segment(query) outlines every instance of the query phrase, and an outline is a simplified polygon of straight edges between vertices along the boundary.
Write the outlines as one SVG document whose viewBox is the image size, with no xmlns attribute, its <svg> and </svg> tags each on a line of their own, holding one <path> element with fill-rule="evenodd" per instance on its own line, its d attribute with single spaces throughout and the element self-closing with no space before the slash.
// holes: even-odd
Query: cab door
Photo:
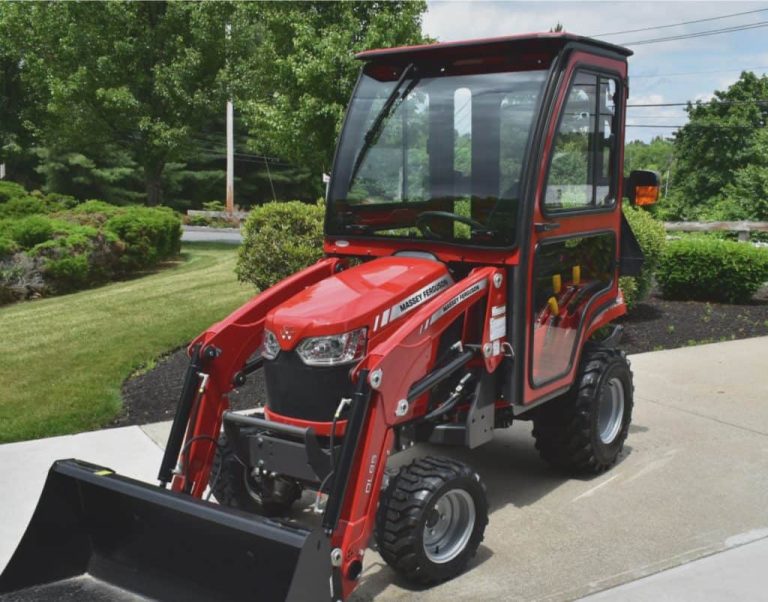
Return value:
<svg viewBox="0 0 768 602">
<path fill-rule="evenodd" d="M 527 362 L 523 401 L 527 404 L 563 391 L 573 383 L 583 343 L 590 325 L 598 314 L 614 304 L 618 291 L 618 259 L 624 110 L 627 93 L 625 84 L 626 64 L 622 61 L 573 52 L 556 96 L 554 116 L 548 125 L 534 202 L 532 233 L 530 239 L 528 270 Z"/>
</svg>

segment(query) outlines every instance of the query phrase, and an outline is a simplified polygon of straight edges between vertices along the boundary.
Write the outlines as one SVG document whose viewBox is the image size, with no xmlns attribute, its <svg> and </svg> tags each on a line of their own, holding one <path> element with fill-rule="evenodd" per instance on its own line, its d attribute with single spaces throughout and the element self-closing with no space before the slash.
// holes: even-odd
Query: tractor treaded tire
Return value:
<svg viewBox="0 0 768 602">
<path fill-rule="evenodd" d="M 211 482 L 210 486 L 214 497 L 221 505 L 267 516 L 276 516 L 286 514 L 291 506 L 301 495 L 301 488 L 289 495 L 288 501 L 258 501 L 251 495 L 246 484 L 246 478 L 245 467 L 237 457 L 234 449 L 228 442 L 226 435 L 222 433 L 219 439 L 219 445 L 215 454 L 210 474 Z"/>
<path fill-rule="evenodd" d="M 545 404 L 535 412 L 533 433 L 536 447 L 543 459 L 554 466 L 575 474 L 600 474 L 615 464 L 622 449 L 628 433 L 633 406 L 633 386 L 629 360 L 623 351 L 588 343 L 583 352 L 580 367 L 574 387 L 562 396 Z M 607 382 L 607 375 L 619 377 L 624 385 L 624 414 L 620 431 L 610 444 L 603 443 L 598 435 L 597 422 L 598 395 Z"/>
<path fill-rule="evenodd" d="M 488 512 L 485 489 L 478 474 L 468 465 L 447 458 L 430 456 L 416 459 L 409 465 L 401 467 L 382 494 L 376 520 L 376 539 L 379 553 L 394 570 L 416 584 L 427 585 L 450 579 L 460 574 L 474 555 L 483 539 L 485 528 L 488 522 Z M 475 524 L 469 540 L 462 551 L 450 561 L 440 564 L 433 562 L 427 557 L 423 547 L 423 536 L 426 519 L 435 502 L 445 491 L 461 487 L 472 496 L 475 506 Z"/>
</svg>

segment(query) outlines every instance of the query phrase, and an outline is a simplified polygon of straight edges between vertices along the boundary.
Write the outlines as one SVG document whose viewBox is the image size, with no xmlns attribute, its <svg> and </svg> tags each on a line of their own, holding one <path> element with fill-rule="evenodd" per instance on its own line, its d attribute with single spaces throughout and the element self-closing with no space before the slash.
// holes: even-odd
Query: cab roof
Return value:
<svg viewBox="0 0 768 602">
<path fill-rule="evenodd" d="M 545 33 L 532 33 L 490 38 L 437 43 L 370 50 L 356 54 L 356 58 L 366 61 L 381 59 L 407 59 L 419 57 L 424 59 L 469 57 L 502 51 L 529 52 L 538 52 L 555 55 L 570 43 L 578 43 L 604 52 L 607 51 L 623 57 L 631 56 L 633 52 L 627 48 L 599 40 L 566 32 L 547 32 Z"/>
</svg>

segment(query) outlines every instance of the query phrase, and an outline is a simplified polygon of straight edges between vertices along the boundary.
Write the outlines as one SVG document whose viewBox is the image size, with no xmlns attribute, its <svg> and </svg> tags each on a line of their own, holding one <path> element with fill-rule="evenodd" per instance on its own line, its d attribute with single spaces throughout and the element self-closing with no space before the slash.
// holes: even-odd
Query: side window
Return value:
<svg viewBox="0 0 768 602">
<path fill-rule="evenodd" d="M 615 199 L 615 176 L 617 129 L 617 101 L 618 86 L 615 79 L 586 72 L 577 72 L 572 83 L 554 142 L 544 200 L 544 210 L 551 212 L 569 211 L 612 206 Z"/>
</svg>

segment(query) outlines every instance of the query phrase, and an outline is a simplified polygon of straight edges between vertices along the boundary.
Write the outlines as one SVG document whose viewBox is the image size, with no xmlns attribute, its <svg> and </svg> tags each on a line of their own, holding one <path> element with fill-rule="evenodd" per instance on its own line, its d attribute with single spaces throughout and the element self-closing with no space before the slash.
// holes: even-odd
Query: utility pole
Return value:
<svg viewBox="0 0 768 602">
<path fill-rule="evenodd" d="M 227 163 L 226 168 L 226 212 L 231 215 L 234 213 L 234 152 L 233 129 L 233 104 L 230 97 L 226 104 L 226 159 Z M 227 43 L 231 36 L 231 24 L 226 24 L 225 29 Z"/>
<path fill-rule="evenodd" d="M 226 107 L 226 117 L 227 121 L 226 126 L 226 142 L 227 146 L 226 155 L 226 211 L 231 215 L 234 211 L 234 174 L 233 123 L 233 105 L 231 100 L 228 100 Z"/>
</svg>

